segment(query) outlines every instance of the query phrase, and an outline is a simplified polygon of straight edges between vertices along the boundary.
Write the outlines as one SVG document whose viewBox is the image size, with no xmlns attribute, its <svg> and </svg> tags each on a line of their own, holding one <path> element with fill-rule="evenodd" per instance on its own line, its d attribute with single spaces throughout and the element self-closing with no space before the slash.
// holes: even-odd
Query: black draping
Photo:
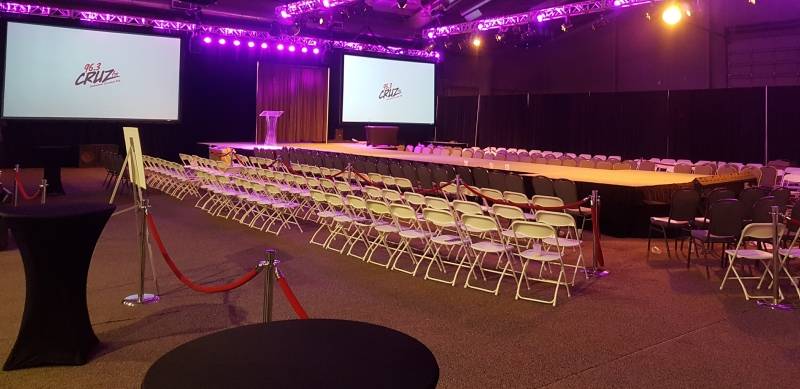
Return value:
<svg viewBox="0 0 800 389">
<path fill-rule="evenodd" d="M 581 153 L 619 155 L 626 159 L 660 157 L 748 162 L 762 162 L 764 158 L 764 139 L 765 101 L 764 88 L 738 88 L 732 89 L 601 93 L 543 94 L 500 96 L 481 96 L 478 130 L 479 146 L 513 147 Z M 770 105 L 770 158 L 792 158 L 791 142 L 798 113 L 794 106 L 800 94 L 799 87 L 770 88 Z M 440 135 L 444 127 L 452 129 L 456 112 L 473 114 L 463 105 L 457 108 L 454 98 L 446 98 L 440 110 Z M 471 126 L 462 126 L 463 132 L 460 139 L 470 140 Z"/>
<path fill-rule="evenodd" d="M 764 162 L 764 125 L 765 113 L 764 88 L 739 88 L 730 89 L 672 91 L 669 96 L 670 138 L 670 157 L 675 158 L 698 159 L 743 162 Z"/>
<path fill-rule="evenodd" d="M 798 134 L 800 130 L 800 87 L 794 86 L 792 87 L 769 87 L 768 92 L 768 158 L 772 160 L 781 159 L 790 161 L 794 164 L 800 163 L 800 152 L 798 152 L 800 136 Z"/>
<path fill-rule="evenodd" d="M 529 124 L 528 94 L 522 95 L 480 96 L 480 116 L 478 128 L 478 146 L 483 147 L 501 145 L 508 147 L 529 147 L 533 142 L 533 131 Z"/>
<path fill-rule="evenodd" d="M 436 137 L 438 141 L 456 141 L 470 144 L 474 143 L 477 114 L 478 96 L 440 96 L 438 101 L 437 116 Z"/>
</svg>

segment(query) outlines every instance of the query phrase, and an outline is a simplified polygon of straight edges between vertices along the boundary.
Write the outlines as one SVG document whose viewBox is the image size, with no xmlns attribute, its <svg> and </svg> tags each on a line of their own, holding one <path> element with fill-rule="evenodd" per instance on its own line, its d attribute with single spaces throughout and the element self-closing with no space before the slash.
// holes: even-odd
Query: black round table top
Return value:
<svg viewBox="0 0 800 389">
<path fill-rule="evenodd" d="M 53 218 L 72 217 L 100 212 L 104 212 L 110 209 L 114 209 L 115 205 L 99 202 L 91 203 L 71 203 L 39 204 L 27 204 L 16 207 L 10 206 L 6 206 L 0 207 L 0 217 L 9 218 Z"/>
<path fill-rule="evenodd" d="M 311 319 L 282 321 L 244 326 L 218 332 L 186 343 L 164 355 L 151 366 L 142 383 L 142 389 L 169 388 L 173 389 L 190 388 L 377 388 L 435 388 L 438 381 L 439 369 L 435 358 L 429 349 L 416 339 L 393 329 L 367 323 L 343 320 Z"/>
</svg>

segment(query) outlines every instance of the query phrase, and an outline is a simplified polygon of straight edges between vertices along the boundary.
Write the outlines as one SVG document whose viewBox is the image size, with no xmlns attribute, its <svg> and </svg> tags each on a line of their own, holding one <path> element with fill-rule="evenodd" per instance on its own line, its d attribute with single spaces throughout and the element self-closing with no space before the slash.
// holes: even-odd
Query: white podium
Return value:
<svg viewBox="0 0 800 389">
<path fill-rule="evenodd" d="M 258 116 L 265 117 L 266 123 L 264 137 L 260 139 L 256 139 L 256 143 L 258 144 L 275 145 L 276 143 L 277 123 L 278 119 L 285 111 L 264 111 Z"/>
</svg>

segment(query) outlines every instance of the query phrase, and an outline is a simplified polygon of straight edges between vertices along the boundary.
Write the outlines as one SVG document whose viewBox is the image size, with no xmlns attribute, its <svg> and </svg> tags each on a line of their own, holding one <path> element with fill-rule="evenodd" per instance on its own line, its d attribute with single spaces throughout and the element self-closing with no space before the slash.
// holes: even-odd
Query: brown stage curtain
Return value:
<svg viewBox="0 0 800 389">
<path fill-rule="evenodd" d="M 257 108 L 257 115 L 266 110 L 285 112 L 278 120 L 277 135 L 277 141 L 282 143 L 301 142 L 325 142 L 327 134 L 328 85 L 328 68 L 259 62 L 258 73 Z M 265 118 L 258 117 L 257 133 L 258 139 L 262 139 L 265 131 Z"/>
</svg>

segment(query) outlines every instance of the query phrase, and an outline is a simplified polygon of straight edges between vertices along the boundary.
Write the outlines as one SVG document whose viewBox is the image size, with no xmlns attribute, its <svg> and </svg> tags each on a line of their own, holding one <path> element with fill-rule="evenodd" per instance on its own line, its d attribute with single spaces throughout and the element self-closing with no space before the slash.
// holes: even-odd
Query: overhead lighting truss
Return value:
<svg viewBox="0 0 800 389">
<path fill-rule="evenodd" d="M 308 13 L 316 12 L 355 2 L 359 0 L 302 0 L 279 6 L 275 8 L 275 14 L 285 19 L 290 18 Z"/>
<path fill-rule="evenodd" d="M 543 22 L 551 20 L 563 19 L 574 16 L 591 14 L 610 11 L 616 9 L 625 8 L 658 2 L 663 0 L 592 0 L 572 3 L 551 7 L 535 9 L 528 12 L 478 20 L 462 23 L 432 28 L 423 31 L 423 36 L 432 39 L 448 36 L 477 33 L 490 30 L 529 24 L 533 22 Z"/>
<path fill-rule="evenodd" d="M 289 37 L 272 37 L 267 31 L 250 30 L 159 19 L 155 19 L 89 11 L 11 2 L 0 2 L 0 13 L 4 13 L 48 17 L 77 20 L 93 23 L 101 23 L 150 28 L 166 32 L 179 32 L 203 35 L 212 35 L 254 39 L 266 41 L 277 41 L 303 44 L 311 47 L 324 46 L 343 50 L 367 52 L 396 56 L 414 57 L 430 60 L 440 60 L 441 54 L 434 51 L 361 43 L 348 41 L 323 39 L 299 36 Z"/>
</svg>

